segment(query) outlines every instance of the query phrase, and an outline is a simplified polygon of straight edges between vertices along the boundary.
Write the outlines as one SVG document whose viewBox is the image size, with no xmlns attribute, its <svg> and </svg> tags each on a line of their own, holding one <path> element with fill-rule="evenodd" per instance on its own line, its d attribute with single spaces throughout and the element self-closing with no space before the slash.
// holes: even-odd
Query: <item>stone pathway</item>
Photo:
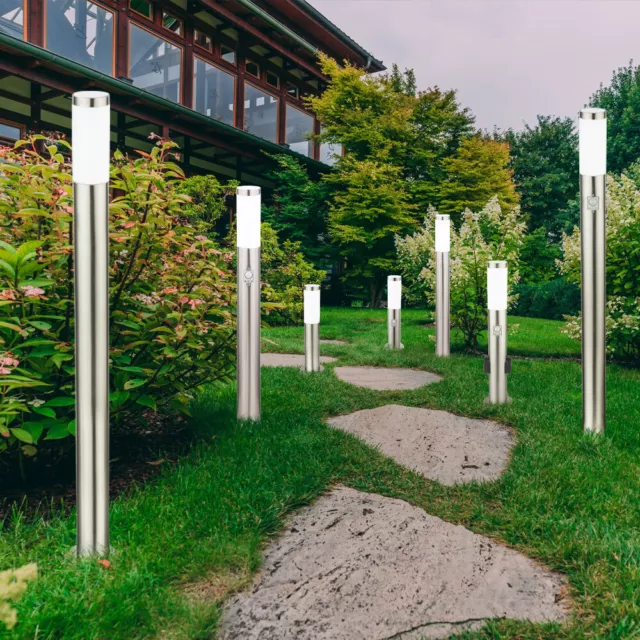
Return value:
<svg viewBox="0 0 640 640">
<path fill-rule="evenodd" d="M 305 363 L 305 356 L 298 354 L 265 353 L 264 353 L 261 353 L 261 366 L 266 367 L 296 367 L 304 369 Z M 320 363 L 326 363 L 333 362 L 338 359 L 326 356 L 320 356 Z"/>
<path fill-rule="evenodd" d="M 416 471 L 428 478 L 449 485 L 466 482 L 494 480 L 504 471 L 514 441 L 508 428 L 491 421 L 470 419 L 441 411 L 393 405 L 387 405 L 371 410 L 365 410 L 329 419 L 328 424 L 357 436 L 380 449 L 384 453 L 406 467 Z"/>
<path fill-rule="evenodd" d="M 441 381 L 440 376 L 432 373 L 419 370 L 400 368 L 358 367 L 337 367 L 333 370 L 341 380 L 359 386 L 377 390 L 407 390 L 416 389 L 426 385 Z"/>
<path fill-rule="evenodd" d="M 224 609 L 221 636 L 224 640 L 407 640 L 447 638 L 452 634 L 479 628 L 489 619 L 512 618 L 538 622 L 563 620 L 567 613 L 562 601 L 564 580 L 520 554 L 466 529 L 443 521 L 406 502 L 340 487 L 294 514 L 282 536 L 271 544 L 267 550 L 262 572 L 251 590 L 234 596 Z"/>
</svg>

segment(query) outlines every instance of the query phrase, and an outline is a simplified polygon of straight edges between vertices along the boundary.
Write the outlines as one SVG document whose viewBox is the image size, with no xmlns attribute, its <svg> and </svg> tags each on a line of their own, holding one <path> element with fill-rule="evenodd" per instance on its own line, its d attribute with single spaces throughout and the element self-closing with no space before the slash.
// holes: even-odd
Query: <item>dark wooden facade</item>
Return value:
<svg viewBox="0 0 640 640">
<path fill-rule="evenodd" d="M 308 141 L 308 133 L 319 133 L 321 124 L 304 108 L 304 95 L 321 93 L 327 81 L 317 66 L 317 51 L 322 51 L 341 60 L 345 59 L 372 72 L 385 69 L 380 63 L 303 0 L 30 0 L 0 0 L 0 138 L 10 139 L 29 131 L 57 131 L 70 134 L 70 94 L 76 90 L 94 88 L 110 91 L 112 98 L 112 146 L 126 150 L 150 148 L 149 134 L 169 135 L 181 145 L 183 162 L 189 171 L 211 173 L 266 185 L 264 177 L 270 162 L 265 153 L 289 152 L 301 158 L 315 171 L 324 170 L 338 150 Z"/>
</svg>

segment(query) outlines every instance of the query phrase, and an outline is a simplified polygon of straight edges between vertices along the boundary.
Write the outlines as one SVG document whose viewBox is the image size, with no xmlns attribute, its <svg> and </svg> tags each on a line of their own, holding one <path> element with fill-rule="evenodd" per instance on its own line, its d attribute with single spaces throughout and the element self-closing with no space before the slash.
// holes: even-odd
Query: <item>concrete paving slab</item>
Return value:
<svg viewBox="0 0 640 640">
<path fill-rule="evenodd" d="M 380 449 L 384 453 L 398 462 L 430 479 L 449 485 L 467 482 L 493 480 L 499 477 L 506 467 L 511 449 L 514 443 L 510 429 L 491 421 L 466 418 L 442 411 L 394 405 L 387 405 L 371 410 L 365 410 L 329 419 L 328 424 L 357 436 Z"/>
<path fill-rule="evenodd" d="M 537 622 L 564 621 L 569 603 L 563 599 L 565 584 L 562 578 L 517 552 L 500 545 L 490 539 L 430 515 L 406 502 L 340 487 L 308 507 L 301 509 L 290 519 L 285 533 L 268 547 L 262 572 L 249 591 L 235 595 L 225 606 L 220 637 L 224 640 L 405 640 L 447 638 L 456 633 L 480 628 L 488 619 L 511 618 Z"/>
<path fill-rule="evenodd" d="M 416 389 L 426 385 L 441 381 L 441 377 L 432 373 L 419 370 L 400 368 L 362 367 L 338 367 L 333 370 L 341 380 L 359 386 L 377 390 L 407 390 Z"/>
<path fill-rule="evenodd" d="M 266 353 L 261 353 L 261 366 L 266 367 L 296 367 L 304 369 L 305 363 L 304 355 L 296 354 Z M 326 356 L 320 356 L 320 363 L 326 363 L 333 362 L 338 359 Z"/>
</svg>

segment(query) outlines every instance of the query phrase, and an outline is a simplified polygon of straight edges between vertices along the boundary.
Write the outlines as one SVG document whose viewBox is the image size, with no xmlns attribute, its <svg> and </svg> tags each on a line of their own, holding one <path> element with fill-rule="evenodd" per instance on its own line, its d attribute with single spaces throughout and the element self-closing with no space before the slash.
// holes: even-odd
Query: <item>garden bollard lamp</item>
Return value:
<svg viewBox="0 0 640 640">
<path fill-rule="evenodd" d="M 261 300 L 260 248 L 261 244 L 261 188 L 256 186 L 239 186 L 237 190 L 237 419 L 260 421 L 261 403 L 260 372 L 260 359 L 261 351 L 260 340 L 261 318 L 260 308 Z"/>
<path fill-rule="evenodd" d="M 305 372 L 319 372 L 321 369 L 320 365 L 319 342 L 319 334 L 320 312 L 321 308 L 320 301 L 320 285 L 312 284 L 304 286 L 304 319 L 305 363 Z"/>
<path fill-rule="evenodd" d="M 437 214 L 435 222 L 436 279 L 436 355 L 442 357 L 448 357 L 450 353 L 450 265 L 449 261 L 450 251 L 450 216 Z"/>
<path fill-rule="evenodd" d="M 485 404 L 503 404 L 511 401 L 507 393 L 507 374 L 511 372 L 511 360 L 507 356 L 507 311 L 508 289 L 508 266 L 506 261 L 489 261 L 487 272 L 488 312 L 488 346 L 489 356 L 485 360 L 485 372 L 489 374 L 489 395 L 485 400 Z"/>
<path fill-rule="evenodd" d="M 583 387 L 583 431 L 604 434 L 606 419 L 606 202 L 606 145 L 607 129 L 606 110 L 589 108 L 581 111 L 579 121 L 580 186 L 581 218 L 581 282 L 582 304 L 582 365 Z"/>
<path fill-rule="evenodd" d="M 404 347 L 401 342 L 401 307 L 402 285 L 402 277 L 397 275 L 388 276 L 388 339 L 387 348 L 392 349 L 403 349 Z"/>
<path fill-rule="evenodd" d="M 96 90 L 73 93 L 72 110 L 72 170 L 74 203 L 73 230 L 75 297 L 76 442 L 77 502 L 77 542 L 75 551 L 78 556 L 103 555 L 109 552 L 109 244 L 109 223 L 110 95 Z"/>
</svg>

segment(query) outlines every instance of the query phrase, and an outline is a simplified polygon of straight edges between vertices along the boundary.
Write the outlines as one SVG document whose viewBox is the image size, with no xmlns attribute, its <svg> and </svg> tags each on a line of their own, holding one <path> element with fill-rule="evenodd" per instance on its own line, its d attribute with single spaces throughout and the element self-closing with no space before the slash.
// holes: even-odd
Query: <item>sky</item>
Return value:
<svg viewBox="0 0 640 640">
<path fill-rule="evenodd" d="M 437 85 L 444 89 L 456 88 L 461 105 L 471 108 L 481 129 L 523 129 L 524 123 L 535 124 L 537 114 L 577 117 L 578 112 L 602 83 L 609 84 L 613 71 L 635 59 L 640 65 L 640 0 L 309 0 L 313 5 L 368 51 L 391 68 L 392 63 L 415 70 L 419 89 Z"/>
</svg>

